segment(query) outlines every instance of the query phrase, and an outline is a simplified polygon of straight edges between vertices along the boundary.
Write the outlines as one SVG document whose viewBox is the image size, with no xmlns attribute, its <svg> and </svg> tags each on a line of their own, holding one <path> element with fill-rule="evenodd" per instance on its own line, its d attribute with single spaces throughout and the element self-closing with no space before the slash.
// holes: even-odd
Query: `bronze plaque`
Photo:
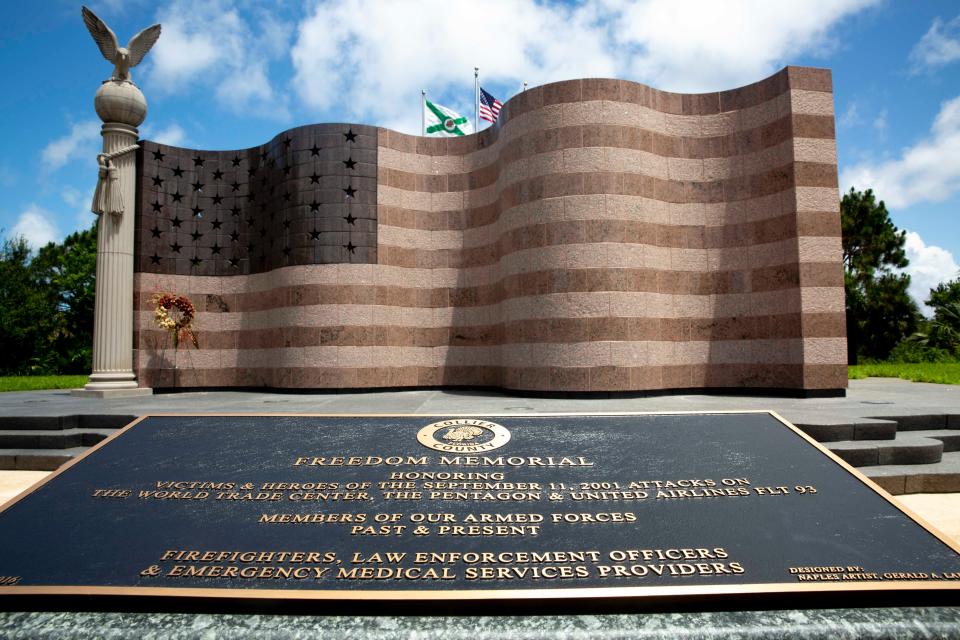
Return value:
<svg viewBox="0 0 960 640">
<path fill-rule="evenodd" d="M 143 417 L 5 506 L 0 518 L 0 593 L 33 596 L 68 595 L 226 598 L 415 601 L 560 601 L 774 593 L 948 590 L 960 588 L 960 555 L 956 546 L 909 514 L 865 478 L 778 416 L 765 412 L 740 413 L 456 416 L 155 416 Z"/>
</svg>

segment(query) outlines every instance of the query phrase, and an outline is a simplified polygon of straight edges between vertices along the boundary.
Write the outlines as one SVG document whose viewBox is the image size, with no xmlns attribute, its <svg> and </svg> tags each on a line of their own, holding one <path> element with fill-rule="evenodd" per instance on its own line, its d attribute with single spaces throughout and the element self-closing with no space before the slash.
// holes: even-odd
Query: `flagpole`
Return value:
<svg viewBox="0 0 960 640">
<path fill-rule="evenodd" d="M 475 67 L 475 133 L 479 133 L 479 92 L 478 67 Z"/>
<path fill-rule="evenodd" d="M 422 88 L 421 93 L 421 135 L 424 136 L 426 135 L 425 112 L 426 108 L 425 103 L 426 102 L 425 97 L 426 92 Z"/>
</svg>

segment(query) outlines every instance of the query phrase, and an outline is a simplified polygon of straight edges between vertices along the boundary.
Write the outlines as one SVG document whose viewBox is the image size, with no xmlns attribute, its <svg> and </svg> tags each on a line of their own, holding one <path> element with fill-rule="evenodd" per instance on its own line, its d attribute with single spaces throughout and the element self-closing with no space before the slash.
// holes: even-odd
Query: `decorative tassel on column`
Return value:
<svg viewBox="0 0 960 640">
<path fill-rule="evenodd" d="M 118 171 L 112 160 L 137 149 L 139 145 L 131 145 L 111 154 L 98 154 L 97 159 L 99 167 L 99 173 L 97 185 L 94 194 L 91 208 L 92 212 L 98 215 L 108 213 L 119 216 L 124 213 L 124 204 L 121 191 L 118 184 Z"/>
</svg>

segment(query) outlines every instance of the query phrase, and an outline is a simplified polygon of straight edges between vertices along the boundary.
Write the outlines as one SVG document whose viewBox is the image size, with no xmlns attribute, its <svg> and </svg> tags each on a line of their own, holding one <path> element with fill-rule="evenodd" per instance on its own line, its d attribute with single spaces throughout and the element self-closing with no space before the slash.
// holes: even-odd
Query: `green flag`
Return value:
<svg viewBox="0 0 960 640">
<path fill-rule="evenodd" d="M 430 136 L 445 137 L 462 136 L 474 132 L 467 118 L 448 108 L 438 104 L 433 103 L 428 100 L 424 100 L 424 107 L 425 135 Z"/>
</svg>

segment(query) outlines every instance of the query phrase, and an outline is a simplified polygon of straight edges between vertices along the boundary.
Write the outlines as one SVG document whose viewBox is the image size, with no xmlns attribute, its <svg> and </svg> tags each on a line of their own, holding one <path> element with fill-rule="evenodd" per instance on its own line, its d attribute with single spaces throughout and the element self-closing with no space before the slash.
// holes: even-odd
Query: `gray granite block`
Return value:
<svg viewBox="0 0 960 640">
<path fill-rule="evenodd" d="M 790 638 L 839 640 L 894 638 L 901 639 L 960 638 L 960 608 L 944 607 L 704 612 L 599 615 L 505 616 L 390 616 L 374 617 L 208 614 L 11 612 L 0 614 L 0 638 L 50 640 L 136 638 L 140 640 L 201 638 L 207 639 L 268 640 L 314 638 L 334 638 L 402 640 L 479 640 L 496 637 L 512 640 L 545 640 L 553 637 L 568 640 L 604 639 L 783 639 Z"/>
</svg>

